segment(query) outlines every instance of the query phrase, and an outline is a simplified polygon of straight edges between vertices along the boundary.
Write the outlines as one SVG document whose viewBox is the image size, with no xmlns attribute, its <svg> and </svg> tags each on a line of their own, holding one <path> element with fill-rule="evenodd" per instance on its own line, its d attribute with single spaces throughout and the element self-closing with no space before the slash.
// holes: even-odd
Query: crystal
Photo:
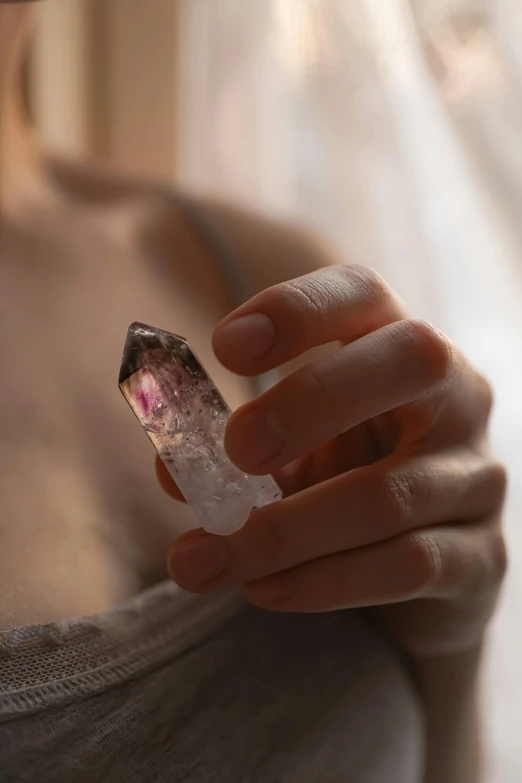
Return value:
<svg viewBox="0 0 522 783">
<path fill-rule="evenodd" d="M 232 412 L 184 337 L 134 322 L 128 331 L 119 378 L 119 387 L 185 498 L 195 511 L 204 529 L 215 534 L 228 535 L 238 530 L 245 524 L 254 508 L 266 505 L 281 498 L 281 491 L 271 476 L 249 476 L 241 471 L 229 460 L 224 447 L 224 433 Z"/>
</svg>

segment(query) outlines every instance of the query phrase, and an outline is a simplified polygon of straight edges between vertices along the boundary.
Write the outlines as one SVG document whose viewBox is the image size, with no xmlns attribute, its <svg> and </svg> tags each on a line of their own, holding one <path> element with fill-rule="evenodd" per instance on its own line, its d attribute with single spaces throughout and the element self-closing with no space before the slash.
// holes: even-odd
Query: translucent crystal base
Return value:
<svg viewBox="0 0 522 783">
<path fill-rule="evenodd" d="M 263 506 L 281 498 L 280 490 L 271 476 L 255 477 L 244 474 L 228 459 L 224 447 L 225 428 L 232 412 L 184 338 L 143 324 L 135 323 L 129 327 L 120 373 L 119 387 L 187 501 L 195 511 L 204 529 L 212 533 L 227 535 L 239 530 L 247 521 L 253 508 Z"/>
</svg>

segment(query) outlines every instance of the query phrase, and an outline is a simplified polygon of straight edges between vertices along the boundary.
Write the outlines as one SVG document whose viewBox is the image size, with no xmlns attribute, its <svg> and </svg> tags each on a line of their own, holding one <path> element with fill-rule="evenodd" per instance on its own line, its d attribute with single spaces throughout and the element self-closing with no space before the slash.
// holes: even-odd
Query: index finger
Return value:
<svg viewBox="0 0 522 783">
<path fill-rule="evenodd" d="M 317 346 L 337 341 L 347 344 L 384 326 L 407 317 L 404 306 L 378 273 L 368 268 L 354 265 L 328 267 L 296 279 L 269 288 L 254 297 L 223 320 L 214 333 L 213 346 L 217 357 L 228 369 L 240 375 L 251 376 L 269 371 Z"/>
</svg>

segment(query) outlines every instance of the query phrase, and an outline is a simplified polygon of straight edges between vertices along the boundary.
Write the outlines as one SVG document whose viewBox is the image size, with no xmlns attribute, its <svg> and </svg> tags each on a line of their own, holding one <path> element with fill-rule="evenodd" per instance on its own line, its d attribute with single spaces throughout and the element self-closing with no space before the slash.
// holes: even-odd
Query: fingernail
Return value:
<svg viewBox="0 0 522 783">
<path fill-rule="evenodd" d="M 286 443 L 286 438 L 275 414 L 270 409 L 259 407 L 242 415 L 235 420 L 227 433 L 226 440 L 226 449 L 230 458 L 246 471 L 260 468 L 278 454 Z"/>
<path fill-rule="evenodd" d="M 275 328 L 273 322 L 268 316 L 258 313 L 237 318 L 216 329 L 215 342 L 219 347 L 220 352 L 233 355 L 235 361 L 246 362 L 261 358 L 269 352 L 275 341 Z"/>
<path fill-rule="evenodd" d="M 282 576 L 278 576 L 268 577 L 245 585 L 244 592 L 248 600 L 257 605 L 268 607 L 273 607 L 289 601 L 293 596 L 295 592 L 295 579 L 287 575 Z"/>
<path fill-rule="evenodd" d="M 216 579 L 228 570 L 228 546 L 222 537 L 210 535 L 201 535 L 181 541 L 174 546 L 169 558 L 169 571 L 173 579 L 183 588 L 189 590 L 197 590 Z"/>
</svg>

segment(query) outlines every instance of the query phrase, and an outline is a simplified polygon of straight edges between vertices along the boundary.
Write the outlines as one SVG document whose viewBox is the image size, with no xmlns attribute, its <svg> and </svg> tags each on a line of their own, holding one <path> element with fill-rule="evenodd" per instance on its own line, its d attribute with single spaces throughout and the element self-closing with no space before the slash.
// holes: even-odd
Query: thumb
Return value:
<svg viewBox="0 0 522 783">
<path fill-rule="evenodd" d="M 166 467 L 158 455 L 155 462 L 155 464 L 157 477 L 160 485 L 167 494 L 179 501 L 186 502 L 184 497 L 176 483 L 169 473 Z"/>
</svg>

